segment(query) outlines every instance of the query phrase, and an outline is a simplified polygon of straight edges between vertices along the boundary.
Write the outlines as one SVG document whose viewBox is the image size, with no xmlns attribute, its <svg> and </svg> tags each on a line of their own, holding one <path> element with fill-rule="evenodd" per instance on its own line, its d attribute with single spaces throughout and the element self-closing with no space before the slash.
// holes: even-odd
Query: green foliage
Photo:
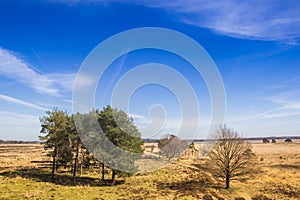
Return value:
<svg viewBox="0 0 300 200">
<path fill-rule="evenodd" d="M 42 141 L 43 141 L 44 147 L 46 149 L 51 149 L 53 150 L 49 152 L 49 155 L 53 157 L 53 159 L 57 161 L 56 165 L 61 165 L 66 166 L 68 162 L 70 162 L 72 158 L 71 146 L 71 142 L 69 139 L 69 134 L 66 128 L 68 124 L 68 116 L 66 112 L 58 110 L 59 109 L 55 109 L 52 111 L 46 111 L 46 115 L 41 118 L 40 117 L 41 127 L 41 133 L 44 134 L 38 138 Z"/>
<path fill-rule="evenodd" d="M 135 165 L 135 160 L 139 158 L 143 151 L 142 144 L 143 146 L 143 142 L 141 138 L 141 134 L 133 123 L 133 119 L 131 118 L 123 111 L 111 108 L 110 106 L 106 106 L 103 110 L 99 112 L 99 116 L 98 121 L 103 131 L 102 146 L 102 150 L 100 154 L 103 158 L 104 164 L 107 164 L 112 167 L 118 169 L 122 169 L 122 171 L 133 172 L 137 170 L 137 168 Z M 114 174 L 122 174 L 121 170 L 114 170 Z"/>
<path fill-rule="evenodd" d="M 66 167 L 67 163 L 72 159 L 72 154 L 70 150 L 70 143 L 67 132 L 66 128 L 68 119 L 67 118 L 67 113 L 54 108 L 53 111 L 46 111 L 46 115 L 40 118 L 41 126 L 41 131 L 40 131 L 43 135 L 38 138 L 43 141 L 45 150 L 52 149 L 52 151 L 48 152 L 48 156 L 50 156 L 53 158 L 52 165 L 52 174 L 51 178 L 54 179 L 54 175 L 55 171 L 59 166 L 60 163 Z"/>
<path fill-rule="evenodd" d="M 54 111 L 46 111 L 46 115 L 41 118 L 40 117 L 41 127 L 41 133 L 45 135 L 39 136 L 40 140 L 44 141 L 44 145 L 45 149 L 52 148 L 57 145 L 61 142 L 60 139 L 64 138 L 66 134 L 66 130 L 65 128 L 67 124 L 67 113 L 56 109 L 52 110 Z"/>
<path fill-rule="evenodd" d="M 141 138 L 141 134 L 133 123 L 133 119 L 129 117 L 124 111 L 114 109 L 108 106 L 100 110 L 95 109 L 87 113 L 83 114 L 79 113 L 70 116 L 65 112 L 55 109 L 52 111 L 47 111 L 45 116 L 40 119 L 42 128 L 41 131 L 42 135 L 39 140 L 43 141 L 45 149 L 53 149 L 48 154 L 53 157 L 53 175 L 54 173 L 54 167 L 64 166 L 65 167 L 73 162 L 73 175 L 75 180 L 77 166 L 80 160 L 80 166 L 90 167 L 91 163 L 96 163 L 99 161 L 109 167 L 122 170 L 113 170 L 113 179 L 116 174 L 124 174 L 120 171 L 133 172 L 137 170 L 134 161 L 139 158 L 143 150 L 142 146 L 143 142 Z M 99 159 L 97 162 L 95 158 Z"/>
</svg>

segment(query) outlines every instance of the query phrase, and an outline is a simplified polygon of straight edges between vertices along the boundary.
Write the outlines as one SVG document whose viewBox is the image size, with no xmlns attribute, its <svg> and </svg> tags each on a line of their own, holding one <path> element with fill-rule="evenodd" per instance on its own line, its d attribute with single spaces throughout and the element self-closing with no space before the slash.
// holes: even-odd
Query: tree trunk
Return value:
<svg viewBox="0 0 300 200">
<path fill-rule="evenodd" d="M 80 169 L 80 175 L 82 175 L 83 171 L 83 164 L 84 158 L 84 154 L 82 151 L 81 156 L 82 154 L 81 158 Z"/>
<path fill-rule="evenodd" d="M 135 158 L 133 153 L 132 162 L 133 167 L 135 163 Z"/>
<path fill-rule="evenodd" d="M 101 173 L 102 171 L 102 176 L 101 180 L 104 181 L 104 177 L 105 173 L 104 168 L 105 166 L 103 162 L 102 164 L 102 169 Z"/>
<path fill-rule="evenodd" d="M 116 172 L 113 168 L 112 173 L 112 179 L 111 180 L 113 186 L 115 183 L 115 178 Z"/>
<path fill-rule="evenodd" d="M 73 180 L 76 181 L 76 177 L 77 167 L 78 160 L 79 150 L 79 141 L 77 141 L 76 153 L 75 158 L 74 164 L 73 175 Z"/>
<path fill-rule="evenodd" d="M 56 164 L 56 152 L 57 150 L 55 146 L 54 148 L 53 157 L 52 166 L 52 170 L 51 179 L 53 183 L 55 170 Z"/>
<path fill-rule="evenodd" d="M 230 186 L 230 176 L 228 171 L 226 174 L 226 184 L 225 189 L 228 189 Z"/>
</svg>

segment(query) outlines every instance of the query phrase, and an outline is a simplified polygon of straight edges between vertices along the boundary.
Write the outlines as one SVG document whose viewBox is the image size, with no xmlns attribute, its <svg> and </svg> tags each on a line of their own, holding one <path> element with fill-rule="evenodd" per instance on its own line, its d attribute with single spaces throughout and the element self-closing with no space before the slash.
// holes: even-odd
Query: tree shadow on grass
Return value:
<svg viewBox="0 0 300 200">
<path fill-rule="evenodd" d="M 45 170 L 38 168 L 20 168 L 22 169 L 17 169 L 13 171 L 5 171 L 0 173 L 0 177 L 1 176 L 12 178 L 21 177 L 27 179 L 33 180 L 37 182 L 49 182 L 57 185 L 70 186 L 113 186 L 122 184 L 126 181 L 122 180 L 115 180 L 114 185 L 110 180 L 106 180 L 102 181 L 98 178 L 87 177 L 85 176 L 76 177 L 76 181 L 74 181 L 72 176 L 67 174 L 55 174 L 53 181 L 52 181 L 51 177 L 51 173 Z"/>
<path fill-rule="evenodd" d="M 208 171 L 206 172 L 210 171 L 210 170 L 209 166 L 205 163 L 198 164 L 195 163 L 191 165 L 193 166 L 199 170 L 202 171 Z"/>
<path fill-rule="evenodd" d="M 276 165 L 272 165 L 272 167 L 280 168 L 289 169 L 287 170 L 293 169 L 300 170 L 300 165 L 285 164 L 278 164 Z"/>
<path fill-rule="evenodd" d="M 198 199 L 203 197 L 204 194 L 205 198 L 214 197 L 216 199 L 223 199 L 215 193 L 219 192 L 222 187 L 205 174 L 201 174 L 191 179 L 173 182 L 169 183 L 163 182 L 159 182 L 157 185 L 157 189 L 160 190 L 175 190 L 176 192 L 176 196 L 191 196 Z"/>
<path fill-rule="evenodd" d="M 52 165 L 52 161 L 34 161 L 36 160 L 30 162 L 34 164 L 38 167 L 36 168 L 43 169 L 51 169 Z"/>
</svg>

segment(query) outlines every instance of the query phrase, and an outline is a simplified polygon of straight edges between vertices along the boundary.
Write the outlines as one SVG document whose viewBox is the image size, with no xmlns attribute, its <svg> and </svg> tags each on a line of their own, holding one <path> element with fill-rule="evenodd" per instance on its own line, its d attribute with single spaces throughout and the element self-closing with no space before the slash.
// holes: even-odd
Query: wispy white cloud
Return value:
<svg viewBox="0 0 300 200">
<path fill-rule="evenodd" d="M 62 99 L 61 101 L 68 103 L 73 103 L 73 101 L 68 99 Z"/>
<path fill-rule="evenodd" d="M 36 109 L 44 111 L 45 110 L 47 110 L 47 108 L 42 107 L 38 105 L 24 101 L 13 97 L 1 94 L 0 95 L 0 99 L 1 99 L 8 102 L 14 103 L 25 106 L 27 107 Z"/>
<path fill-rule="evenodd" d="M 277 118 L 300 117 L 300 89 L 299 91 L 300 77 L 296 76 L 281 82 L 277 82 L 273 84 L 266 85 L 262 85 L 258 87 L 256 91 L 247 95 L 236 99 L 235 103 L 243 104 L 244 107 L 239 106 L 245 111 L 238 116 L 230 116 L 227 121 L 239 122 L 237 121 L 257 120 L 264 119 Z M 290 121 L 285 119 L 283 120 Z"/>
<path fill-rule="evenodd" d="M 251 116 L 251 115 L 247 117 L 242 118 L 239 120 L 246 120 L 259 119 L 276 118 L 288 117 L 298 115 L 300 115 L 300 110 L 296 111 L 298 110 L 291 109 L 287 109 L 284 107 L 281 107 L 274 109 L 263 112 L 261 112 L 257 114 Z"/>
<path fill-rule="evenodd" d="M 134 119 L 135 120 L 140 120 L 145 121 L 146 119 L 146 117 L 142 115 L 134 113 L 128 113 L 128 116 Z"/>
<path fill-rule="evenodd" d="M 36 72 L 32 69 L 22 60 L 18 58 L 11 53 L 3 49 L 0 49 L 0 75 L 3 75 L 9 78 L 14 79 L 18 81 L 31 87 L 37 91 L 41 93 L 45 93 L 53 95 L 58 95 L 59 91 L 55 88 L 52 87 L 53 81 L 45 76 L 40 74 Z"/>
<path fill-rule="evenodd" d="M 186 1 L 182 0 L 165 1 L 157 0 L 73 0 L 57 0 L 54 2 L 62 2 L 73 6 L 80 3 L 82 4 L 95 3 L 106 5 L 113 2 L 125 3 L 130 4 L 134 4 L 161 9 L 176 16 L 182 22 L 201 27 L 208 28 L 220 34 L 238 38 L 262 40 L 284 41 L 289 44 L 294 45 L 298 44 L 298 41 L 300 33 L 300 5 L 299 1 L 290 1 L 274 0 L 271 2 L 266 0 L 242 1 L 233 0 L 221 1 L 193 0 Z"/>
<path fill-rule="evenodd" d="M 73 90 L 74 80 L 75 82 L 76 73 L 72 73 L 62 74 L 57 73 L 53 74 L 47 74 L 46 76 L 53 81 L 53 85 L 60 89 L 60 91 L 71 91 Z"/>
<path fill-rule="evenodd" d="M 271 40 L 280 41 L 284 40 L 291 44 L 297 44 L 296 38 L 299 38 L 300 32 L 300 14 L 299 16 L 300 5 L 298 1 L 290 2 L 276 0 L 271 3 L 268 1 L 237 1 L 233 0 L 225 1 L 216 1 L 194 0 L 186 1 L 180 0 L 176 0 L 171 3 L 167 1 L 158 1 L 147 1 L 150 6 L 160 7 L 173 12 L 177 13 L 179 18 L 184 22 L 198 26 L 211 29 L 221 34 L 239 38 L 265 40 Z"/>
<path fill-rule="evenodd" d="M 72 90 L 73 82 L 75 78 L 75 74 L 42 74 L 37 72 L 28 64 L 23 60 L 19 58 L 12 53 L 7 50 L 0 48 L 0 75 L 4 76 L 19 82 L 32 88 L 39 93 L 51 95 L 55 96 L 59 96 L 61 91 L 68 91 Z"/>
<path fill-rule="evenodd" d="M 27 125 L 28 123 L 32 123 L 36 124 L 39 120 L 39 117 L 37 116 L 21 114 L 13 112 L 1 111 L 0 112 L 0 119 L 1 123 L 6 125 L 10 124 L 14 124 L 15 123 L 14 120 L 18 119 L 18 121 L 22 121 L 23 123 Z"/>
<path fill-rule="evenodd" d="M 273 97 L 269 98 L 270 101 L 280 106 L 278 109 L 280 111 L 286 111 L 284 114 L 287 112 L 291 115 L 300 115 L 300 91 L 298 90 L 294 90 L 286 92 L 277 95 Z"/>
<path fill-rule="evenodd" d="M 14 112 L 0 111 L 0 138 L 2 139 L 15 140 L 37 140 L 37 138 L 40 128 L 39 116 L 30 115 L 22 114 Z"/>
<path fill-rule="evenodd" d="M 93 74 L 88 74 L 80 73 L 82 74 L 77 74 L 74 85 L 75 88 L 76 86 L 76 89 L 83 89 L 88 88 L 94 85 L 98 79 L 98 77 Z"/>
<path fill-rule="evenodd" d="M 233 121 L 245 120 L 258 119 L 275 118 L 279 118 L 295 116 L 300 116 L 300 91 L 298 90 L 292 90 L 284 92 L 278 93 L 268 97 L 257 97 L 253 98 L 253 100 L 258 101 L 263 101 L 267 102 L 274 107 L 272 109 L 261 112 L 259 112 L 255 114 L 245 116 Z"/>
</svg>

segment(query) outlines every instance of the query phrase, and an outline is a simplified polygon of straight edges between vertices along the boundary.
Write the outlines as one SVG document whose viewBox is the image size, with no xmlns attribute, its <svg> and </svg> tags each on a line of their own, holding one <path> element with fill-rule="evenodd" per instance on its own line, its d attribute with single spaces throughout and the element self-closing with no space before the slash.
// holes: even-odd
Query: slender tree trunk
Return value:
<svg viewBox="0 0 300 200">
<path fill-rule="evenodd" d="M 80 175 L 82 175 L 83 171 L 83 164 L 84 158 L 84 154 L 82 151 L 81 155 L 82 155 L 81 159 L 80 168 Z"/>
<path fill-rule="evenodd" d="M 77 167 L 78 160 L 79 150 L 79 141 L 77 141 L 76 152 L 74 164 L 73 175 L 73 180 L 76 181 L 76 177 Z"/>
<path fill-rule="evenodd" d="M 58 148 L 54 147 L 53 157 L 52 166 L 52 170 L 51 179 L 53 183 L 55 170 L 56 164 L 56 153 L 57 149 Z"/>
<path fill-rule="evenodd" d="M 104 177 L 105 173 L 104 168 L 105 166 L 103 162 L 102 164 L 102 168 L 101 173 L 102 171 L 102 176 L 101 180 L 104 181 Z"/>
<path fill-rule="evenodd" d="M 52 169 L 52 173 L 51 178 L 52 182 L 53 182 L 55 170 L 55 156 L 53 156 Z"/>
<path fill-rule="evenodd" d="M 226 184 L 225 189 L 228 189 L 230 186 L 230 177 L 229 172 L 226 172 Z"/>
<path fill-rule="evenodd" d="M 58 170 L 59 164 L 58 159 L 56 159 L 55 164 L 55 172 L 59 171 Z M 54 149 L 55 153 L 55 157 L 57 158 L 57 155 L 59 151 L 59 146 L 55 146 L 55 151 Z"/>
<path fill-rule="evenodd" d="M 115 178 L 116 172 L 113 168 L 112 173 L 112 179 L 111 180 L 113 186 L 115 183 Z"/>
<path fill-rule="evenodd" d="M 135 163 L 135 158 L 133 153 L 132 162 L 133 167 Z"/>
</svg>

